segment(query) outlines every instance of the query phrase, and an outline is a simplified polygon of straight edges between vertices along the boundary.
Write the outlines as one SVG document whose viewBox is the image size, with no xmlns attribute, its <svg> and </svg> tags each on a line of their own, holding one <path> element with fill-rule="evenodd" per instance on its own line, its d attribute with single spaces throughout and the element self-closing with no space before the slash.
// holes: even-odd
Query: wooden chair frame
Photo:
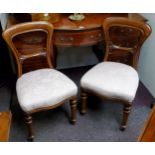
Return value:
<svg viewBox="0 0 155 155">
<path fill-rule="evenodd" d="M 18 77 L 22 76 L 23 61 L 25 61 L 33 57 L 37 57 L 39 56 L 46 57 L 47 63 L 49 67 L 49 68 L 53 68 L 53 61 L 54 61 L 52 41 L 53 29 L 54 31 L 53 25 L 47 22 L 43 21 L 40 21 L 36 22 L 27 22 L 20 24 L 15 25 L 7 29 L 3 32 L 3 37 L 11 49 L 17 63 L 18 75 Z M 22 55 L 18 49 L 16 47 L 12 39 L 21 34 L 23 34 L 31 32 L 37 32 L 45 32 L 47 36 L 46 41 L 46 51 L 42 52 L 26 54 L 27 55 Z M 28 141 L 33 141 L 34 139 L 34 133 L 32 127 L 32 116 L 30 116 L 34 113 L 41 111 L 52 109 L 62 105 L 65 101 L 64 99 L 64 101 L 55 105 L 48 107 L 44 108 L 40 108 L 29 112 L 30 113 L 25 113 L 25 117 L 28 130 Z M 76 123 L 76 102 L 77 104 L 76 96 L 73 96 L 69 98 L 68 99 L 66 99 L 70 101 L 71 111 L 71 123 L 74 124 Z M 52 63 L 51 61 L 52 58 Z"/>
<path fill-rule="evenodd" d="M 116 49 L 118 50 L 122 50 L 128 52 L 133 52 L 132 67 L 136 69 L 137 71 L 137 66 L 138 60 L 140 53 L 141 46 L 142 46 L 144 42 L 148 37 L 151 33 L 151 28 L 148 24 L 141 22 L 124 18 L 120 17 L 112 17 L 104 20 L 103 25 L 103 30 L 105 38 L 106 48 L 105 55 L 103 61 L 108 61 L 109 53 L 110 55 L 110 50 Z M 132 48 L 117 46 L 112 43 L 110 37 L 109 31 L 112 26 L 126 27 L 127 28 L 132 29 L 132 28 L 137 30 L 141 33 L 141 37 L 140 37 L 138 42 L 137 45 Z M 89 94 L 93 94 L 105 100 L 115 101 L 118 103 L 122 103 L 123 105 L 123 117 L 121 125 L 120 130 L 124 131 L 126 129 L 127 125 L 128 118 L 131 110 L 132 103 L 116 98 L 110 98 L 106 96 L 102 96 L 91 90 L 86 90 L 88 89 L 81 88 L 81 108 L 80 110 L 81 114 L 85 114 L 87 111 L 87 99 Z"/>
</svg>

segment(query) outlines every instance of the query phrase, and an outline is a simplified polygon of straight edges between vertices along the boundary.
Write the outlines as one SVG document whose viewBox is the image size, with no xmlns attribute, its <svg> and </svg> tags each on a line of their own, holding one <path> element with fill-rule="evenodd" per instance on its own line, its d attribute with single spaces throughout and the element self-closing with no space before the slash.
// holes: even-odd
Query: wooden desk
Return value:
<svg viewBox="0 0 155 155">
<path fill-rule="evenodd" d="M 121 14 L 115 13 L 117 14 L 107 13 L 108 14 L 98 13 L 99 14 L 89 13 L 83 15 L 85 15 L 85 19 L 81 21 L 72 21 L 67 17 L 71 14 L 63 13 L 65 14 L 59 14 L 59 18 L 58 22 L 54 23 L 53 23 L 55 31 L 54 30 L 54 35 L 53 39 L 54 41 L 54 45 L 63 46 L 85 46 L 97 44 L 99 42 L 103 41 L 102 24 L 105 18 L 112 17 L 124 17 L 141 21 L 146 22 L 146 19 L 138 14 Z M 7 28 L 18 23 L 20 23 L 24 21 L 37 21 L 44 20 L 44 17 L 43 19 L 42 14 L 33 14 L 33 19 L 30 14 L 28 18 L 28 14 L 17 14 L 9 17 L 7 25 Z M 48 22 L 52 22 L 51 20 L 47 20 Z M 23 16 L 27 16 L 26 18 Z M 25 20 L 22 19 L 25 18 Z"/>
<path fill-rule="evenodd" d="M 54 31 L 53 42 L 55 46 L 53 47 L 59 46 L 63 47 L 78 46 L 89 46 L 96 45 L 100 43 L 104 44 L 104 39 L 102 27 L 102 24 L 105 18 L 112 17 L 122 17 L 129 18 L 134 20 L 138 20 L 144 22 L 148 21 L 145 18 L 138 14 L 121 14 L 115 13 L 117 14 L 111 13 L 97 13 L 99 14 L 93 13 L 88 13 L 83 15 L 85 15 L 85 19 L 81 21 L 72 21 L 67 17 L 71 14 L 64 13 L 58 15 L 59 20 L 57 22 L 53 23 L 54 27 Z M 13 25 L 24 22 L 29 21 L 37 21 L 44 20 L 43 15 L 44 14 L 11 14 L 8 20 L 7 27 L 7 28 Z M 115 54 L 111 54 L 110 59 L 112 61 L 117 61 L 129 64 L 130 60 L 129 55 L 121 55 L 117 54 L 113 53 Z M 130 43 L 132 38 L 129 38 Z M 47 20 L 47 21 L 52 22 L 51 20 Z M 49 14 L 50 17 L 53 14 Z M 54 48 L 55 50 L 54 51 L 56 52 L 56 48 Z M 122 41 L 123 43 L 123 38 Z"/>
</svg>

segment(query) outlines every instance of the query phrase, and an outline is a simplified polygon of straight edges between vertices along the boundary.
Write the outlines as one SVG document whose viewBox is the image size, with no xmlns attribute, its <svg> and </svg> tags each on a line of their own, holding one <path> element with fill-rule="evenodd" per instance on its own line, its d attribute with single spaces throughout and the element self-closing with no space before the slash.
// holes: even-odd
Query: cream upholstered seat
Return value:
<svg viewBox="0 0 155 155">
<path fill-rule="evenodd" d="M 43 108 L 55 105 L 71 97 L 76 96 L 77 92 L 77 86 L 66 76 L 60 72 L 56 70 L 46 68 L 48 69 L 42 69 L 30 72 L 27 73 L 22 75 L 17 81 L 16 90 L 17 88 L 17 95 L 19 102 L 20 105 L 23 111 L 27 112 L 27 113 L 36 109 Z"/>
<path fill-rule="evenodd" d="M 111 98 L 124 100 L 130 102 L 132 102 L 135 96 L 139 81 L 138 75 L 137 71 L 133 68 L 127 65 L 121 63 L 113 62 L 103 62 L 98 64 L 87 72 L 82 78 L 81 81 L 81 87 L 85 89 L 93 91 L 103 96 L 105 96 Z"/>
</svg>

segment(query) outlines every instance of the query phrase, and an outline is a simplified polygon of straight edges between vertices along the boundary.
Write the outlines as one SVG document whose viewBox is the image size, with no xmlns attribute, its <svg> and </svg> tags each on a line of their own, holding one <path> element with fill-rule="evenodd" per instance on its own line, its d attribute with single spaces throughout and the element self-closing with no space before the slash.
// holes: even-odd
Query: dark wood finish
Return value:
<svg viewBox="0 0 155 155">
<path fill-rule="evenodd" d="M 123 62 L 130 65 L 134 68 L 137 69 L 137 66 L 140 53 L 141 46 L 142 46 L 144 42 L 148 37 L 151 33 L 151 27 L 147 24 L 142 22 L 120 17 L 115 18 L 111 17 L 112 18 L 107 18 L 103 23 L 103 28 L 105 39 L 106 46 L 106 50 L 105 54 L 104 61 L 112 60 L 115 59 L 115 61 L 119 60 L 118 58 L 121 56 L 127 62 Z"/>
<path fill-rule="evenodd" d="M 76 117 L 77 105 L 77 99 L 73 99 L 71 100 L 70 100 L 71 114 L 71 124 L 75 125 L 76 121 Z"/>
<path fill-rule="evenodd" d="M 34 134 L 32 126 L 32 116 L 30 115 L 25 114 L 26 126 L 27 124 L 28 133 L 27 140 L 31 142 L 34 140 Z"/>
<path fill-rule="evenodd" d="M 121 125 L 120 130 L 124 131 L 126 129 L 127 125 L 128 118 L 131 111 L 131 104 L 128 105 L 124 104 L 126 105 L 122 105 L 124 106 L 123 109 L 123 119 Z"/>
<path fill-rule="evenodd" d="M 28 22 L 15 25 L 7 29 L 3 32 L 3 36 L 5 40 L 11 49 L 17 63 L 18 75 L 18 77 L 22 76 L 24 63 L 28 61 L 28 63 L 30 63 L 29 59 L 31 62 L 35 63 L 36 58 L 40 58 L 38 59 L 40 60 L 44 59 L 44 61 L 49 68 L 53 68 L 54 61 L 54 57 L 52 45 L 53 25 L 48 22 L 42 21 L 38 21 L 34 22 Z M 32 111 L 27 112 L 26 115 L 26 122 L 28 129 L 28 141 L 32 141 L 34 140 L 34 136 L 32 126 L 32 114 L 41 111 L 52 109 L 62 105 L 66 100 L 71 100 L 71 122 L 75 124 L 76 120 L 76 96 L 72 96 L 63 101 L 62 102 L 52 106 L 41 108 L 36 109 Z M 40 67 L 37 64 L 36 68 Z"/>
<path fill-rule="evenodd" d="M 10 130 L 11 124 L 12 115 L 11 112 L 0 112 L 0 142 L 7 142 L 9 139 Z"/>
<path fill-rule="evenodd" d="M 155 106 L 154 106 L 147 120 L 141 133 L 138 139 L 138 142 L 155 142 Z"/>
<path fill-rule="evenodd" d="M 56 14 L 57 18 L 55 21 L 55 15 L 51 14 L 47 15 L 50 17 L 44 16 L 44 14 L 11 14 L 8 20 L 7 27 L 8 28 L 14 25 L 25 22 L 36 21 L 47 21 L 51 23 L 53 23 L 54 28 L 53 41 L 54 47 L 57 46 L 69 47 L 70 46 L 89 46 L 96 45 L 99 43 L 104 41 L 104 37 L 102 29 L 102 25 L 105 19 L 109 17 L 122 17 L 138 21 L 146 22 L 147 20 L 142 16 L 138 14 L 117 13 L 85 13 L 85 19 L 81 21 L 75 21 L 69 20 L 68 16 L 71 14 L 64 13 L 60 14 Z M 46 65 L 39 59 L 30 61 L 26 64 L 24 64 L 24 67 L 26 71 L 30 69 L 35 65 L 36 66 L 34 67 Z M 119 61 L 128 63 L 126 58 L 130 57 L 130 55 L 126 55 L 121 53 L 119 54 L 115 54 L 111 55 L 110 60 L 115 61 Z M 53 54 L 57 55 L 56 54 L 56 48 L 53 49 L 55 49 Z M 129 39 L 129 42 L 132 42 L 132 39 Z M 56 65 L 56 62 L 53 63 Z"/>
<path fill-rule="evenodd" d="M 105 19 L 109 17 L 123 17 L 135 20 L 137 20 L 145 22 L 146 20 L 145 18 L 137 14 L 132 14 L 106 13 L 102 13 L 94 14 L 96 13 L 91 13 L 83 14 L 86 16 L 84 20 L 80 21 L 72 21 L 68 19 L 68 16 L 71 14 L 66 14 L 62 13 L 64 14 L 59 14 L 58 21 L 54 23 L 53 22 L 54 30 L 54 34 L 53 38 L 54 42 L 54 45 L 63 46 L 74 46 L 91 45 L 96 44 L 96 43 L 101 41 L 104 39 L 102 35 L 102 24 Z M 13 25 L 23 22 L 24 14 L 17 15 L 19 16 L 11 15 L 8 21 L 7 28 Z M 29 21 L 47 21 L 51 23 L 52 23 L 51 19 L 49 19 L 49 20 L 45 18 L 44 19 L 42 14 L 33 14 L 31 19 L 31 17 L 30 17 L 26 20 Z M 49 14 L 49 16 L 52 16 L 52 14 Z"/>
<path fill-rule="evenodd" d="M 103 36 L 101 30 L 98 28 L 91 28 L 93 29 L 83 30 L 77 30 L 75 33 L 73 29 L 72 33 L 70 30 L 55 30 L 54 36 L 55 34 L 54 40 L 54 44 L 58 46 L 63 46 L 67 47 L 72 46 L 88 46 L 97 44 L 97 43 L 102 41 L 103 40 Z"/>
<path fill-rule="evenodd" d="M 128 14 L 126 13 L 84 13 L 85 17 L 85 19 L 81 21 L 73 21 L 68 18 L 68 16 L 71 14 L 67 13 L 63 13 L 59 14 L 59 19 L 57 22 L 53 23 L 51 21 L 44 18 L 43 19 L 41 15 L 40 17 L 40 13 L 38 13 L 31 15 L 33 16 L 32 18 L 30 13 L 30 17 L 26 18 L 24 17 L 29 15 L 25 14 L 21 13 L 22 14 L 11 14 L 9 17 L 7 25 L 7 28 L 11 27 L 13 25 L 25 22 L 34 21 L 48 21 L 48 22 L 53 24 L 55 30 L 69 30 L 73 31 L 82 30 L 86 30 L 98 27 L 102 27 L 103 22 L 106 18 L 111 17 L 126 17 L 126 18 L 140 21 L 145 22 L 148 20 L 139 14 L 133 13 Z M 50 13 L 49 16 L 51 15 Z M 23 20 L 24 18 L 24 22 Z"/>
<path fill-rule="evenodd" d="M 88 94 L 81 90 L 81 108 L 80 112 L 81 114 L 85 114 L 87 111 L 87 104 Z"/>
<path fill-rule="evenodd" d="M 104 61 L 108 61 L 111 60 L 111 55 L 115 55 L 116 56 L 118 55 L 123 56 L 124 53 L 130 53 L 131 57 L 128 58 L 131 63 L 129 64 L 136 69 L 137 69 L 138 58 L 139 58 L 140 53 L 140 49 L 145 40 L 147 39 L 151 32 L 151 27 L 147 24 L 143 22 L 133 20 L 125 18 L 117 17 L 117 18 L 112 17 L 104 20 L 103 25 L 103 29 L 106 46 L 106 53 L 105 51 Z M 81 113 L 85 113 L 86 111 L 86 101 L 87 95 L 92 93 L 104 99 L 109 100 L 110 100 L 122 103 L 124 107 L 123 110 L 123 118 L 120 129 L 123 131 L 126 129 L 127 125 L 128 118 L 131 110 L 131 107 L 132 103 L 128 102 L 127 101 L 115 98 L 110 98 L 106 96 L 102 95 L 102 96 L 91 90 L 87 90 L 82 88 L 81 98 L 82 102 L 81 103 Z M 122 37 L 119 36 L 122 35 Z"/>
</svg>

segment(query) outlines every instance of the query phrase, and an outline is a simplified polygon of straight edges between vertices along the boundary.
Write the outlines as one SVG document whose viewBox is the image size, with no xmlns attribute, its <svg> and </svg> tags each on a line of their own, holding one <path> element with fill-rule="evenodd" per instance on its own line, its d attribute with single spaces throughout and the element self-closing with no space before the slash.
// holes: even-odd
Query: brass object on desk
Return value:
<svg viewBox="0 0 155 155">
<path fill-rule="evenodd" d="M 71 20 L 76 21 L 80 21 L 85 19 L 85 16 L 81 13 L 73 13 L 75 14 L 71 14 L 68 18 Z"/>
<path fill-rule="evenodd" d="M 59 21 L 59 13 L 38 13 L 40 14 L 35 13 L 31 13 L 32 22 L 33 21 L 47 21 L 51 23 L 55 23 Z"/>
</svg>

